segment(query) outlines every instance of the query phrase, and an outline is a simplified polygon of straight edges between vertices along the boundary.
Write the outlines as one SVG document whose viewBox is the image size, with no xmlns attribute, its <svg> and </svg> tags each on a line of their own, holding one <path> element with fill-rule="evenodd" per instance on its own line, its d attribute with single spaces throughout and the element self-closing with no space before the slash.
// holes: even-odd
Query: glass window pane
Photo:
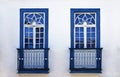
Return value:
<svg viewBox="0 0 120 77">
<path fill-rule="evenodd" d="M 25 33 L 25 37 L 28 38 L 28 33 Z"/>
<path fill-rule="evenodd" d="M 36 34 L 36 38 L 39 38 L 39 34 L 37 32 Z"/>
<path fill-rule="evenodd" d="M 84 32 L 84 31 L 83 27 L 80 27 L 80 32 Z"/>
<path fill-rule="evenodd" d="M 91 48 L 89 43 L 88 45 L 87 43 L 87 48 Z"/>
<path fill-rule="evenodd" d="M 40 32 L 43 32 L 44 30 L 44 28 L 40 28 Z"/>
<path fill-rule="evenodd" d="M 79 37 L 79 33 L 75 33 L 77 34 L 74 36 Z"/>
<path fill-rule="evenodd" d="M 40 44 L 40 48 L 43 48 L 43 44 Z"/>
<path fill-rule="evenodd" d="M 84 38 L 80 38 L 80 43 L 84 43 Z"/>
<path fill-rule="evenodd" d="M 30 33 L 29 36 L 32 37 L 33 37 L 33 33 Z"/>
<path fill-rule="evenodd" d="M 84 48 L 84 44 L 80 44 L 80 48 Z"/>
<path fill-rule="evenodd" d="M 95 45 L 95 38 L 91 38 L 91 43 L 94 43 Z"/>
<path fill-rule="evenodd" d="M 42 17 L 40 20 L 41 24 L 44 24 L 44 21 Z"/>
<path fill-rule="evenodd" d="M 33 28 L 29 28 L 29 32 L 33 32 Z"/>
<path fill-rule="evenodd" d="M 91 21 L 94 25 L 95 23 L 95 21 L 92 17 Z"/>
<path fill-rule="evenodd" d="M 80 37 L 84 37 L 84 34 L 82 33 L 80 33 Z"/>
<path fill-rule="evenodd" d="M 25 48 L 29 48 L 27 43 L 26 45 L 25 43 Z"/>
<path fill-rule="evenodd" d="M 25 43 L 28 43 L 28 39 L 26 37 L 25 39 Z"/>
<path fill-rule="evenodd" d="M 43 37 L 44 34 L 42 33 L 40 33 L 40 37 Z"/>
<path fill-rule="evenodd" d="M 29 42 L 33 44 L 33 39 L 29 39 Z"/>
<path fill-rule="evenodd" d="M 33 48 L 33 44 L 29 44 L 29 46 L 28 44 L 29 48 Z"/>
<path fill-rule="evenodd" d="M 90 33 L 87 33 L 87 37 L 89 38 L 90 37 Z"/>
<path fill-rule="evenodd" d="M 39 28 L 36 28 L 36 32 L 39 32 Z"/>
<path fill-rule="evenodd" d="M 39 39 L 36 39 L 36 43 L 39 43 Z"/>
<path fill-rule="evenodd" d="M 79 38 L 75 38 L 76 41 L 79 41 Z"/>
<path fill-rule="evenodd" d="M 79 32 L 79 27 L 76 27 L 75 30 L 77 32 Z"/>
<path fill-rule="evenodd" d="M 43 39 L 40 39 L 40 43 L 43 43 Z"/>
<path fill-rule="evenodd" d="M 95 48 L 95 44 L 90 45 L 93 47 L 91 48 Z"/>
<path fill-rule="evenodd" d="M 28 27 L 25 27 L 25 32 L 28 32 Z"/>
<path fill-rule="evenodd" d="M 87 32 L 90 32 L 90 27 L 88 27 L 87 30 Z"/>
<path fill-rule="evenodd" d="M 79 42 L 79 40 L 76 40 L 75 43 L 78 44 Z"/>
<path fill-rule="evenodd" d="M 95 32 L 95 27 L 92 27 L 91 30 L 93 32 Z"/>
<path fill-rule="evenodd" d="M 92 33 L 92 37 L 95 37 L 95 33 Z"/>
<path fill-rule="evenodd" d="M 95 44 L 92 44 L 92 48 L 95 48 Z"/>
<path fill-rule="evenodd" d="M 75 24 L 79 24 L 79 19 L 77 18 L 75 22 Z"/>
<path fill-rule="evenodd" d="M 39 44 L 36 44 L 36 48 L 39 48 Z"/>
<path fill-rule="evenodd" d="M 78 48 L 79 48 L 79 44 L 76 44 L 75 47 Z"/>
<path fill-rule="evenodd" d="M 90 38 L 87 38 L 87 43 L 90 43 Z"/>
</svg>

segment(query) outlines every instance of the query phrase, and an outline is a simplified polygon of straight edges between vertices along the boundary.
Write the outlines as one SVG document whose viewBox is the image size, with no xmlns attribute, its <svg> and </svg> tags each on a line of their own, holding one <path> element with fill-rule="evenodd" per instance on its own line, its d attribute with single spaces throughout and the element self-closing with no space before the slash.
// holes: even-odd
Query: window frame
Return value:
<svg viewBox="0 0 120 77">
<path fill-rule="evenodd" d="M 102 51 L 101 53 L 102 49 L 100 46 L 100 8 L 71 8 L 70 13 L 70 24 L 71 26 L 70 29 L 71 27 L 70 31 L 71 37 L 70 35 L 71 41 L 70 46 L 71 44 L 70 49 L 70 73 L 101 73 L 101 67 L 102 63 L 101 65 L 102 59 L 101 61 L 102 55 Z M 74 38 L 75 38 L 74 31 L 75 33 L 74 28 L 75 28 L 74 21 L 74 14 L 78 12 L 95 12 L 96 14 L 96 47 L 94 48 L 75 48 L 74 43 L 75 43 Z M 99 61 L 96 61 L 96 65 L 97 65 L 96 69 L 88 69 L 90 68 L 86 69 L 87 68 L 82 69 L 78 69 L 74 68 L 74 54 L 75 52 L 73 51 L 78 50 L 93 50 L 91 49 L 95 49 L 97 53 L 96 56 Z M 85 41 L 85 38 L 84 39 Z"/>
<path fill-rule="evenodd" d="M 20 42 L 19 40 L 20 44 L 19 42 L 19 48 L 17 48 L 18 52 L 17 54 L 18 58 L 17 56 L 18 64 L 18 68 L 17 66 L 18 72 L 19 73 L 46 73 L 44 74 L 49 73 L 49 60 L 48 56 L 49 54 L 48 49 L 49 51 L 48 44 L 48 25 L 49 27 L 48 22 L 49 16 L 48 12 L 49 12 L 48 8 L 20 8 Z M 24 42 L 25 44 L 24 37 L 25 39 L 24 31 L 25 33 L 24 29 L 25 31 L 24 27 L 25 29 L 24 22 L 24 13 L 27 12 L 44 12 L 45 14 L 45 20 L 44 24 L 45 22 L 44 29 L 44 33 L 45 31 L 44 36 L 45 34 L 44 38 L 45 36 L 44 41 L 44 45 L 45 43 L 44 48 L 24 48 Z M 26 51 L 27 50 L 34 51 L 41 50 L 39 51 L 44 51 L 44 68 L 40 68 L 36 69 L 37 68 L 33 69 L 35 68 L 31 69 L 33 68 L 29 69 L 25 69 L 24 66 L 24 62 L 23 64 L 24 60 L 24 51 Z M 36 33 L 37 32 L 33 33 L 36 34 Z"/>
<path fill-rule="evenodd" d="M 76 9 L 72 8 L 71 11 L 71 48 L 74 48 L 74 13 L 77 12 L 96 12 L 97 21 L 96 22 L 96 30 L 97 28 L 96 36 L 97 38 L 96 39 L 97 43 L 96 41 L 97 45 L 96 43 L 96 48 L 100 48 L 100 9 L 85 9 L 79 8 L 81 9 Z"/>
<path fill-rule="evenodd" d="M 38 8 L 40 9 L 36 8 L 37 9 L 32 8 L 28 9 L 30 8 L 21 8 L 20 11 L 20 48 L 24 48 L 24 38 L 23 40 L 24 36 L 24 32 L 23 34 L 24 30 L 23 32 L 24 28 L 24 23 L 23 18 L 24 20 L 24 14 L 22 13 L 27 12 L 45 12 L 45 35 L 44 33 L 45 37 L 45 44 L 44 48 L 48 48 L 48 9 L 46 8 Z"/>
</svg>

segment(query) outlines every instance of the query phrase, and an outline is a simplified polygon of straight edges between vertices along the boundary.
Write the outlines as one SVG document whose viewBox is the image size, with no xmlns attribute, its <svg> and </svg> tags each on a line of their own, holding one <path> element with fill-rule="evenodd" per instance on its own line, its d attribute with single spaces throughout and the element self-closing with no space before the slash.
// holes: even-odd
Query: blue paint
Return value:
<svg viewBox="0 0 120 77">
<path fill-rule="evenodd" d="M 97 48 L 100 48 L 100 9 L 99 9 L 97 11 L 96 9 L 97 19 L 96 23 L 97 21 L 97 27 L 96 25 L 97 30 L 96 34 L 97 32 Z"/>
<path fill-rule="evenodd" d="M 101 59 L 102 55 L 102 51 L 101 53 L 102 50 L 99 49 L 101 49 L 100 46 L 100 9 L 98 8 L 90 8 L 92 9 L 86 8 L 87 9 L 82 8 L 78 9 L 80 8 L 72 8 L 71 11 L 71 17 L 70 15 L 71 19 L 71 43 L 70 54 L 70 58 L 73 58 L 73 60 L 70 60 L 70 65 L 71 73 L 101 73 L 101 60 L 97 60 L 97 66 L 96 70 L 91 70 L 93 69 L 89 70 L 86 69 L 86 70 L 83 69 L 75 70 L 74 65 L 74 49 L 78 48 L 76 49 L 86 49 L 90 48 L 88 49 L 94 49 L 95 45 L 95 44 L 92 44 L 91 47 L 88 43 L 87 47 L 89 48 L 83 48 L 82 46 L 84 45 L 84 44 L 80 46 L 76 44 L 76 48 L 74 47 L 74 23 L 75 23 L 76 24 L 83 24 L 83 21 L 81 20 L 77 20 L 74 22 L 74 18 L 74 13 L 81 12 L 95 12 L 96 14 L 96 19 L 97 17 L 96 21 L 97 25 L 96 23 L 96 36 L 97 34 L 96 38 L 97 38 L 96 42 L 96 50 L 97 54 L 96 57 Z M 92 32 L 90 31 L 94 32 L 91 34 L 87 33 L 87 37 L 90 38 L 88 37 L 93 37 L 93 39 L 87 40 L 87 42 L 90 42 L 90 40 L 96 40 L 94 39 L 95 36 L 94 31 L 95 33 L 95 28 L 87 28 L 87 32 Z M 82 15 L 76 14 L 77 15 L 75 17 L 79 16 L 79 17 L 84 19 L 86 21 L 87 18 Z M 91 21 L 94 25 L 95 21 L 94 20 Z M 87 23 L 88 25 L 90 21 L 88 19 Z M 86 15 L 89 19 L 90 16 L 86 14 Z M 93 14 L 92 15 L 95 19 L 95 15 Z M 78 28 L 75 29 L 77 32 L 78 30 Z M 80 37 L 78 35 L 75 37 Z M 83 36 L 81 35 L 80 35 L 81 37 Z"/>
<path fill-rule="evenodd" d="M 18 73 L 21 74 L 48 74 L 49 73 L 49 69 L 25 69 L 21 70 L 19 69 Z"/>
<path fill-rule="evenodd" d="M 74 11 L 75 10 L 71 9 L 71 20 L 70 18 L 71 24 L 71 48 L 74 48 Z"/>
<path fill-rule="evenodd" d="M 49 22 L 48 24 L 49 19 L 48 21 L 49 17 L 48 19 L 49 15 L 48 14 L 49 10 L 47 9 L 44 10 L 45 14 L 45 36 L 46 34 L 45 39 L 45 48 L 48 48 L 48 30 L 49 32 L 48 26 Z"/>
<path fill-rule="evenodd" d="M 20 48 L 23 48 L 23 15 L 24 11 L 20 9 Z"/>
<path fill-rule="evenodd" d="M 70 57 L 69 61 L 70 59 L 70 69 L 73 68 L 74 68 L 74 50 L 70 48 L 70 54 L 71 52 Z"/>
<path fill-rule="evenodd" d="M 20 48 L 23 48 L 23 44 L 24 42 L 23 41 L 24 40 L 23 37 L 24 37 L 24 34 L 23 31 L 24 29 L 23 28 L 24 28 L 24 22 L 23 22 L 24 17 L 23 16 L 24 15 L 24 12 L 44 12 L 45 13 L 45 35 L 47 35 L 45 36 L 45 48 L 48 48 L 48 9 L 46 8 L 43 9 L 42 7 L 41 9 L 35 8 L 34 10 L 33 8 L 22 8 L 20 9 Z M 30 29 L 30 31 L 32 31 L 32 29 Z M 32 17 L 32 15 L 30 15 Z M 28 29 L 29 30 L 29 29 Z"/>
<path fill-rule="evenodd" d="M 33 47 L 33 39 L 30 40 L 31 44 L 27 44 L 25 45 L 27 49 L 43 49 L 44 50 L 44 56 L 47 60 L 45 60 L 44 65 L 45 68 L 43 69 L 38 69 L 40 70 L 36 69 L 31 69 L 27 70 L 29 69 L 24 69 L 23 64 L 24 64 L 24 60 L 20 60 L 18 59 L 18 73 L 48 73 L 49 71 L 48 62 L 48 49 L 49 51 L 48 46 L 48 12 L 49 12 L 47 8 L 39 8 L 41 9 L 35 8 L 21 8 L 20 11 L 20 48 L 18 50 L 18 58 L 24 58 L 23 55 L 24 57 L 24 46 L 23 48 L 24 44 L 24 40 L 23 42 L 24 38 L 24 32 L 23 34 L 24 30 L 23 32 L 24 28 L 24 18 L 23 16 L 25 12 L 44 12 L 45 14 L 45 22 L 41 19 L 41 21 L 40 19 L 41 24 L 45 23 L 45 37 L 44 41 L 45 39 L 45 47 L 43 48 L 43 44 L 40 44 L 41 47 L 40 48 L 36 45 L 38 44 L 35 45 L 38 47 L 34 48 Z M 26 31 L 25 35 L 26 37 L 33 37 L 33 33 L 30 34 L 30 36 L 28 36 L 28 33 L 27 32 L 33 32 L 33 28 L 28 28 L 26 27 L 25 29 Z M 33 20 L 29 20 L 29 19 L 25 21 L 25 23 L 28 23 L 28 20 L 31 21 L 29 24 L 35 20 L 35 16 L 34 18 L 32 14 L 30 15 L 29 16 L 29 17 L 33 17 Z M 44 29 L 40 29 L 40 30 L 36 28 L 36 31 L 39 32 L 43 32 L 44 30 Z M 25 39 L 25 42 L 28 42 L 28 39 Z M 39 38 L 39 36 L 43 37 L 43 35 L 38 35 Z M 43 42 L 43 40 L 40 40 L 40 42 Z M 37 17 L 38 17 L 38 15 L 34 15 Z M 40 15 L 43 17 L 44 15 Z M 35 22 L 39 24 L 37 21 Z M 26 13 L 25 16 L 27 15 Z"/>
<path fill-rule="evenodd" d="M 93 14 L 76 14 L 75 17 L 75 24 L 80 25 L 81 25 L 85 22 L 88 24 L 95 24 L 95 19 Z"/>
</svg>

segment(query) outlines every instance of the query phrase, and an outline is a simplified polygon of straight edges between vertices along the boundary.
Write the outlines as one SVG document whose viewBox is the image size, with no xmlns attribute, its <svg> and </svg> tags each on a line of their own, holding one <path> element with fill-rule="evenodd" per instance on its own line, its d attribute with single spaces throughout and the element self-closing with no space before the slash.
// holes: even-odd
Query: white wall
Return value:
<svg viewBox="0 0 120 77">
<path fill-rule="evenodd" d="M 47 0 L 0 0 L 0 77 L 120 77 L 120 73 L 119 75 L 120 69 L 120 33 L 120 22 L 119 24 L 120 16 L 120 4 L 119 0 L 100 0 L 102 1 L 94 0 Z M 69 57 L 70 37 L 70 8 L 100 8 L 101 10 L 101 47 L 103 47 L 103 64 L 102 62 L 103 69 L 103 73 L 101 74 L 70 74 L 69 71 Z M 50 69 L 50 73 L 48 74 L 17 74 L 17 69 L 16 71 L 17 65 L 17 52 L 16 48 L 20 47 L 19 46 L 19 9 L 22 8 L 49 8 L 49 46 L 50 50 L 49 59 L 50 64 L 49 65 Z"/>
</svg>

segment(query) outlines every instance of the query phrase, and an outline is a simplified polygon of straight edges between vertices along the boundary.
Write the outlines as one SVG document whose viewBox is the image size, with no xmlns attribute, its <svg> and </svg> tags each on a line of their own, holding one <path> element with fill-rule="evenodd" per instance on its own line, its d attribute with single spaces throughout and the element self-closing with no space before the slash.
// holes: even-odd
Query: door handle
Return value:
<svg viewBox="0 0 120 77">
<path fill-rule="evenodd" d="M 46 58 L 44 58 L 44 60 L 49 60 Z"/>
<path fill-rule="evenodd" d="M 18 58 L 18 60 L 23 60 L 23 58 Z"/>
<path fill-rule="evenodd" d="M 96 58 L 96 60 L 101 60 L 101 58 Z"/>
<path fill-rule="evenodd" d="M 70 60 L 73 60 L 73 58 L 70 58 Z"/>
</svg>

